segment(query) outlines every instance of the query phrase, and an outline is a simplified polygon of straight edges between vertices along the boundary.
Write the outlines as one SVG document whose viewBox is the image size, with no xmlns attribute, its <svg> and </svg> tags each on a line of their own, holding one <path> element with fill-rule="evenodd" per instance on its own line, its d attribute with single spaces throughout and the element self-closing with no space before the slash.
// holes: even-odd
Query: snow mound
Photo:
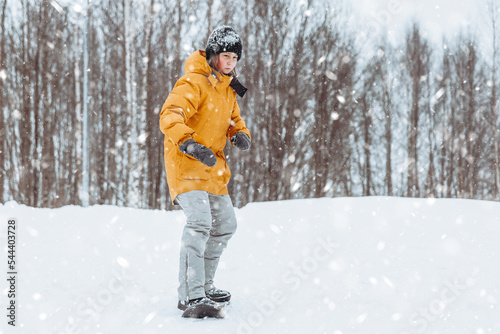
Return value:
<svg viewBox="0 0 500 334">
<path fill-rule="evenodd" d="M 217 286 L 232 292 L 233 299 L 227 310 L 228 317 L 223 320 L 201 320 L 183 319 L 176 307 L 177 268 L 180 238 L 185 219 L 181 211 L 153 211 L 105 206 L 83 208 L 74 206 L 55 209 L 36 209 L 12 203 L 0 206 L 0 241 L 4 251 L 3 260 L 6 268 L 7 220 L 13 218 L 17 219 L 18 303 L 16 328 L 7 325 L 5 314 L 0 326 L 0 333 L 300 333 L 364 334 L 464 333 L 499 333 L 498 309 L 500 285 L 498 263 L 500 247 L 500 203 L 481 201 L 446 199 L 417 199 L 371 197 L 299 200 L 250 204 L 236 211 L 239 227 L 222 258 L 216 280 Z M 1 279 L 2 307 L 6 315 L 8 286 L 6 279 Z"/>
</svg>

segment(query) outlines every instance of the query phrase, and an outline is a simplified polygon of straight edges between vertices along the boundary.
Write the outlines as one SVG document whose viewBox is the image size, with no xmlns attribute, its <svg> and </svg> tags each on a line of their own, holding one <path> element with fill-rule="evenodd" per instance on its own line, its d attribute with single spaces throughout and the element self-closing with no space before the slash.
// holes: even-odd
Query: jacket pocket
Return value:
<svg viewBox="0 0 500 334">
<path fill-rule="evenodd" d="M 178 175 L 180 180 L 210 180 L 210 175 L 206 166 L 199 161 L 185 154 L 182 154 L 179 166 L 179 171 Z"/>
<path fill-rule="evenodd" d="M 217 172 L 219 178 L 224 184 L 228 184 L 231 176 L 231 174 L 228 164 L 227 166 L 227 162 L 225 159 L 223 155 L 222 154 L 222 158 L 218 158 L 218 161 L 221 161 L 219 166 L 219 164 L 216 166 L 219 167 L 218 172 L 218 174 Z"/>
</svg>

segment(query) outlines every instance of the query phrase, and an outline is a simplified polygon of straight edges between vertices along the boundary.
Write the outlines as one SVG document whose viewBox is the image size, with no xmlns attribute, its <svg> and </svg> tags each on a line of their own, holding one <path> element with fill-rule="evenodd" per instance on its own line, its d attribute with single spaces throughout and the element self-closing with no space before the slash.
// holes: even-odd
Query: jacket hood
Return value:
<svg viewBox="0 0 500 334">
<path fill-rule="evenodd" d="M 214 86 L 225 88 L 230 85 L 233 78 L 230 76 L 224 75 L 216 71 L 213 71 L 206 59 L 206 54 L 204 50 L 197 50 L 189 56 L 185 63 L 184 68 L 185 74 L 201 74 L 208 78 L 208 81 Z"/>
<path fill-rule="evenodd" d="M 189 56 L 184 65 L 185 74 L 192 73 L 202 74 L 206 76 L 210 75 L 212 71 L 211 67 L 207 64 L 206 55 L 205 51 L 201 50 L 197 50 Z"/>
</svg>

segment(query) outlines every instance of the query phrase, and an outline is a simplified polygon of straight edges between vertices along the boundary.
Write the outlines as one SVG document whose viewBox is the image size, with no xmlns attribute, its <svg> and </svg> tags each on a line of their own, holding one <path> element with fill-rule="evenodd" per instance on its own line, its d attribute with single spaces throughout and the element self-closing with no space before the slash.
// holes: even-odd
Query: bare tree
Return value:
<svg viewBox="0 0 500 334">
<path fill-rule="evenodd" d="M 355 139 L 358 159 L 357 160 L 359 176 L 361 181 L 362 192 L 363 196 L 370 196 L 373 188 L 372 167 L 372 160 L 373 138 L 372 131 L 374 107 L 378 104 L 380 93 L 378 84 L 381 62 L 380 57 L 375 57 L 366 65 L 361 74 L 363 78 L 360 95 L 357 99 L 359 100 L 359 107 L 358 116 L 354 126 L 360 131 L 354 131 L 354 137 Z"/>
<path fill-rule="evenodd" d="M 500 151 L 499 146 L 500 138 L 498 128 L 498 115 L 497 110 L 498 104 L 496 90 L 497 82 L 496 84 L 497 56 L 497 21 L 499 8 L 496 1 L 490 0 L 488 2 L 489 15 L 492 32 L 492 50 L 491 83 L 490 113 L 491 121 L 490 119 L 491 130 L 494 146 L 494 167 L 495 189 L 494 197 L 498 199 L 500 196 Z"/>
<path fill-rule="evenodd" d="M 391 54 L 391 50 L 386 42 L 385 46 L 380 48 L 381 52 L 383 52 L 383 58 L 385 61 L 380 62 L 379 71 L 379 77 L 382 94 L 381 98 L 382 102 L 382 108 L 384 112 L 385 120 L 385 129 L 384 133 L 385 147 L 385 173 L 384 182 L 387 189 L 387 196 L 393 196 L 392 165 L 392 147 L 393 141 L 392 120 L 394 116 L 392 111 L 393 105 L 392 99 L 393 93 L 393 85 L 394 79 L 389 71 L 388 67 L 395 63 L 387 56 Z"/>
<path fill-rule="evenodd" d="M 148 207 L 154 208 L 158 208 L 158 195 L 156 191 L 158 187 L 156 183 L 158 174 L 162 174 L 163 169 L 161 164 L 162 142 L 157 129 L 158 125 L 154 102 L 152 89 L 154 84 L 154 69 L 153 64 L 155 59 L 155 55 L 153 51 L 153 37 L 155 17 L 155 1 L 151 0 L 149 6 L 149 10 L 145 28 L 146 35 L 144 40 L 146 53 L 145 58 L 145 67 L 143 77 L 142 97 L 143 99 L 142 104 L 145 111 L 146 129 L 146 137 L 144 149 L 146 150 L 147 160 L 146 187 Z"/>
<path fill-rule="evenodd" d="M 470 37 L 458 45 L 455 58 L 455 66 L 457 77 L 458 88 L 460 93 L 458 99 L 460 125 L 457 139 L 459 151 L 458 160 L 458 195 L 461 197 L 470 198 L 474 196 L 476 192 L 475 188 L 477 172 L 477 154 L 478 150 L 477 141 L 477 133 L 475 132 L 476 120 L 475 114 L 476 100 L 476 90 L 475 92 L 476 83 L 475 74 L 476 76 L 477 57 L 476 48 Z"/>
<path fill-rule="evenodd" d="M 6 51 L 6 42 L 5 19 L 6 14 L 7 0 L 4 0 L 1 6 L 0 27 L 1 31 L 0 40 L 0 136 L 6 139 L 6 130 L 5 125 L 6 121 L 4 118 L 4 103 L 6 96 L 4 82 L 7 76 Z M 6 140 L 2 140 L 0 147 L 0 200 L 2 200 L 4 195 L 4 188 L 6 177 L 5 159 L 6 151 Z"/>
<path fill-rule="evenodd" d="M 455 112 L 455 108 L 450 103 L 455 96 L 452 87 L 452 56 L 447 46 L 447 41 L 442 41 L 445 47 L 440 68 L 440 73 L 437 78 L 437 92 L 434 98 L 436 100 L 434 107 L 439 119 L 438 123 L 435 128 L 440 133 L 440 137 L 437 143 L 440 147 L 439 168 L 439 182 L 442 190 L 437 193 L 442 197 L 451 197 L 452 185 L 455 161 L 454 156 L 454 141 L 452 138 Z"/>
<path fill-rule="evenodd" d="M 357 102 L 356 119 L 354 125 L 355 129 L 353 132 L 356 143 L 356 154 L 352 159 L 357 160 L 358 170 L 363 195 L 369 196 L 377 193 L 392 194 L 393 190 L 392 179 L 392 120 L 394 116 L 392 110 L 392 101 L 394 76 L 389 69 L 393 67 L 388 41 L 381 40 L 375 47 L 373 54 L 369 59 L 359 75 L 360 79 L 359 92 L 356 97 Z M 376 171 L 384 169 L 384 173 Z"/>
<path fill-rule="evenodd" d="M 21 146 L 19 154 L 20 166 L 21 168 L 19 186 L 21 200 L 28 205 L 34 205 L 35 202 L 33 197 L 34 191 L 34 182 L 32 170 L 32 165 L 34 154 L 33 148 L 32 131 L 33 125 L 32 121 L 33 109 L 33 101 L 31 89 L 32 77 L 32 66 L 33 62 L 32 55 L 32 25 L 31 4 L 29 0 L 21 0 L 22 7 L 23 23 L 21 27 L 22 31 L 22 57 L 23 59 L 21 72 L 22 82 L 22 101 L 20 125 L 21 125 L 19 130 Z"/>
<path fill-rule="evenodd" d="M 354 90 L 354 76 L 356 64 L 356 54 L 349 36 L 343 34 L 342 25 L 343 12 L 337 10 L 333 11 L 325 11 L 322 19 L 309 35 L 308 43 L 311 49 L 312 61 L 310 66 L 308 79 L 311 83 L 311 106 L 312 118 L 309 135 L 309 147 L 312 151 L 312 159 L 309 163 L 312 173 L 307 183 L 314 185 L 313 194 L 305 196 L 323 197 L 329 194 L 334 195 L 341 194 L 350 195 L 352 185 L 350 181 L 352 144 L 349 138 L 352 133 L 352 119 L 354 112 L 354 103 L 352 94 Z"/>
<path fill-rule="evenodd" d="M 361 174 L 364 180 L 362 183 L 363 191 L 363 196 L 371 196 L 371 189 L 373 188 L 372 173 L 371 161 L 372 143 L 372 135 L 371 131 L 372 125 L 372 114 L 373 110 L 367 101 L 367 94 L 362 94 L 361 101 L 361 112 L 362 118 L 361 122 L 362 124 L 361 131 L 362 129 L 363 145 L 364 167 Z M 364 85 L 367 92 L 370 84 L 374 84 L 368 80 Z"/>
<path fill-rule="evenodd" d="M 307 103 L 303 97 L 309 95 L 310 91 L 309 87 L 301 84 L 301 78 L 306 75 L 306 68 L 302 65 L 306 55 L 306 33 L 310 23 L 308 15 L 301 15 L 299 28 L 293 38 L 293 52 L 289 60 L 285 65 L 287 69 L 283 74 L 282 95 L 284 115 L 283 126 L 285 130 L 283 140 L 285 144 L 284 161 L 282 194 L 284 199 L 294 198 L 300 189 L 299 175 L 302 169 L 298 167 L 306 154 L 306 143 L 302 136 L 296 134 L 299 127 L 302 115 L 306 115 Z M 310 6 L 311 2 L 307 5 Z"/>
<path fill-rule="evenodd" d="M 406 57 L 405 61 L 411 80 L 411 106 L 409 116 L 408 143 L 408 148 L 407 195 L 411 197 L 420 195 L 418 157 L 419 118 L 421 110 L 422 88 L 422 83 L 428 75 L 429 69 L 429 59 L 430 49 L 427 43 L 421 35 L 419 26 L 415 23 L 411 30 L 407 35 L 406 40 Z"/>
<path fill-rule="evenodd" d="M 424 195 L 427 197 L 437 197 L 437 176 L 435 158 L 437 150 L 436 142 L 437 142 L 436 136 L 436 132 L 437 116 L 436 111 L 431 104 L 434 101 L 435 97 L 431 97 L 430 88 L 431 84 L 430 82 L 431 80 L 429 76 L 427 76 L 425 82 L 427 88 L 426 93 L 425 114 L 427 117 L 427 140 L 428 156 L 427 163 L 428 161 L 427 173 L 424 185 Z"/>
</svg>

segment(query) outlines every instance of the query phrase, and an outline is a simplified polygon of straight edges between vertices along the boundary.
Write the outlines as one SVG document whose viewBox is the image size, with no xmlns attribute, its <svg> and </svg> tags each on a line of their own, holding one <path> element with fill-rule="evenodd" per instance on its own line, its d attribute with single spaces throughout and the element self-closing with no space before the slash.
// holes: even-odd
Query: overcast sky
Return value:
<svg viewBox="0 0 500 334">
<path fill-rule="evenodd" d="M 450 40 L 461 31 L 475 33 L 483 42 L 491 37 L 488 18 L 488 11 L 486 5 L 489 0 L 346 0 L 351 4 L 353 11 L 353 19 L 358 27 L 360 23 L 362 27 L 358 34 L 362 35 L 363 30 L 371 36 L 378 33 L 388 33 L 392 43 L 400 43 L 410 23 L 414 21 L 421 23 L 422 33 L 432 42 L 441 44 L 443 34 Z M 83 7 L 87 0 L 52 0 L 52 4 L 72 5 L 73 10 Z M 497 2 L 500 8 L 500 0 L 492 0 Z M 301 2 L 305 0 L 295 0 Z M 486 41 L 486 45 L 490 44 Z"/>
<path fill-rule="evenodd" d="M 441 42 L 443 34 L 451 38 L 461 30 L 466 32 L 470 29 L 471 32 L 488 33 L 488 27 L 486 24 L 487 17 L 486 0 L 350 0 L 353 7 L 353 15 L 359 16 L 360 20 L 372 33 L 375 31 L 383 31 L 382 26 L 387 25 L 388 33 L 393 36 L 397 35 L 405 31 L 409 23 L 416 19 L 421 25 L 422 29 L 428 38 L 434 42 Z M 500 0 L 497 0 L 500 6 Z"/>
</svg>

